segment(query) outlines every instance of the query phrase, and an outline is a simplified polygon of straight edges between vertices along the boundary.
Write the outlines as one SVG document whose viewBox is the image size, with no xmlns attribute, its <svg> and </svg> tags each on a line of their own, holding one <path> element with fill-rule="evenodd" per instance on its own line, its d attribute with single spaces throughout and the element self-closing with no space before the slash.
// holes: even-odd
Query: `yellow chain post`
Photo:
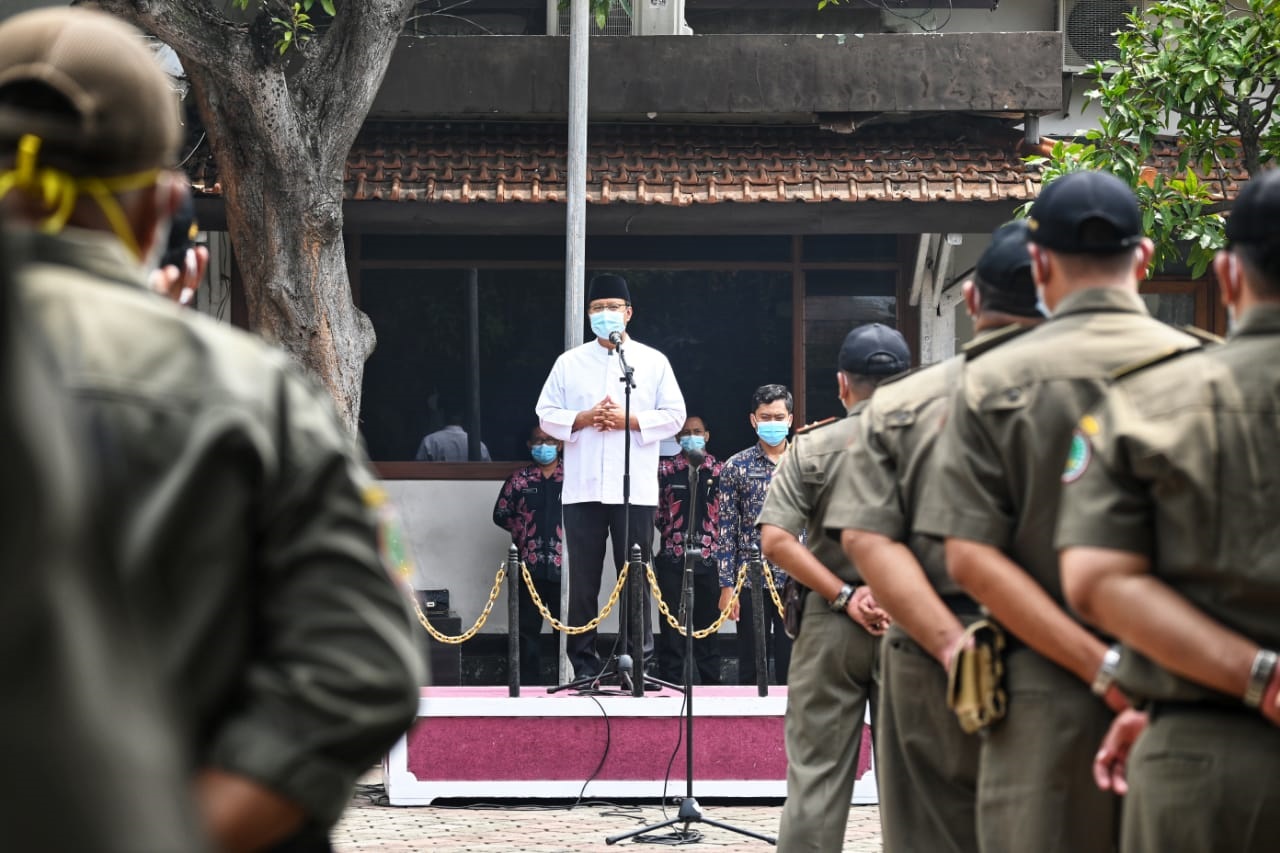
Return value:
<svg viewBox="0 0 1280 853">
<path fill-rule="evenodd" d="M 498 570 L 487 601 L 481 613 L 474 624 L 460 635 L 454 636 L 444 634 L 432 626 L 414 597 L 414 609 L 419 621 L 431 637 L 442 643 L 454 645 L 463 643 L 471 639 L 484 625 L 498 596 L 506 574 L 505 565 L 500 565 Z"/>
</svg>

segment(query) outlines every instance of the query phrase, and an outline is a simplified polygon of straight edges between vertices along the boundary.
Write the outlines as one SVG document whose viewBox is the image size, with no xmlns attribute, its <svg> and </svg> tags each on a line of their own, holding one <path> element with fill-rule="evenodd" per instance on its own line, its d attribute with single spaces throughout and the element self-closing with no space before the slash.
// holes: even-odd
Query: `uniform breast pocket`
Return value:
<svg viewBox="0 0 1280 853">
<path fill-rule="evenodd" d="M 814 460 L 806 460 L 801 466 L 801 478 L 804 483 L 809 485 L 820 486 L 824 485 L 828 480 L 826 468 Z"/>
</svg>

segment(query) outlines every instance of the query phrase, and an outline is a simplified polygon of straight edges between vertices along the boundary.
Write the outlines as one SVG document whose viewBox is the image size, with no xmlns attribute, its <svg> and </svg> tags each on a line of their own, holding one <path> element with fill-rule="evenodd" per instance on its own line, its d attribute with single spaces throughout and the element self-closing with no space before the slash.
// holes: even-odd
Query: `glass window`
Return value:
<svg viewBox="0 0 1280 853">
<path fill-rule="evenodd" d="M 365 269 L 361 279 L 361 308 L 372 318 L 378 345 L 366 365 L 361 425 L 370 456 L 375 461 L 412 461 L 423 436 L 443 427 L 456 414 L 466 414 L 468 388 L 467 269 L 394 270 Z M 563 272 L 555 270 L 479 270 L 479 380 L 481 409 L 480 434 L 493 460 L 523 460 L 529 455 L 525 442 L 535 421 L 534 406 L 550 366 L 563 347 Z"/>
<path fill-rule="evenodd" d="M 857 325 L 877 322 L 897 328 L 896 271 L 887 269 L 870 271 L 808 271 L 805 277 L 804 321 L 805 345 L 805 421 L 812 422 L 845 415 L 837 398 L 836 373 L 839 348 L 848 332 Z"/>
</svg>

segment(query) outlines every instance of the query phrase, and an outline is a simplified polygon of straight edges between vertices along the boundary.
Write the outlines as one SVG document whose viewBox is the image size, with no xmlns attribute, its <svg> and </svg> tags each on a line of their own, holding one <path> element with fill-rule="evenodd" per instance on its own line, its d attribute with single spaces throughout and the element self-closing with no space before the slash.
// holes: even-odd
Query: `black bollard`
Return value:
<svg viewBox="0 0 1280 853">
<path fill-rule="evenodd" d="M 630 551 L 630 562 L 628 579 L 629 589 L 627 608 L 629 639 L 629 648 L 624 651 L 630 654 L 633 668 L 631 679 L 632 696 L 640 697 L 644 696 L 644 626 L 643 621 L 645 596 L 649 593 L 646 588 L 647 581 L 641 550 L 638 544 L 633 544 Z"/>
<path fill-rule="evenodd" d="M 764 567 L 758 545 L 752 545 L 749 552 L 748 573 L 751 589 L 750 593 L 753 606 L 753 623 L 755 631 L 754 652 L 756 661 L 758 696 L 763 697 L 768 696 L 768 679 L 767 624 L 764 606 Z"/>
<path fill-rule="evenodd" d="M 509 548 L 506 563 L 506 571 L 508 602 L 508 684 L 510 697 L 518 697 L 520 693 L 520 681 L 519 590 L 522 582 L 519 551 L 514 543 Z"/>
</svg>

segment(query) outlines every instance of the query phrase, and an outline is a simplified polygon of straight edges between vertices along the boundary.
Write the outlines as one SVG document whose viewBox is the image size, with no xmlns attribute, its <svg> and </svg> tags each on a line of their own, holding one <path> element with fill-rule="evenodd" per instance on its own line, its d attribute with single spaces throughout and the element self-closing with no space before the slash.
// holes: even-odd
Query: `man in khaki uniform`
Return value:
<svg viewBox="0 0 1280 853">
<path fill-rule="evenodd" d="M 859 414 L 881 381 L 910 367 L 910 353 L 902 334 L 879 323 L 857 327 L 847 335 L 838 356 L 838 395 L 850 416 L 800 430 L 768 489 L 758 522 L 764 556 L 810 590 L 802 599 L 803 615 L 789 674 L 785 734 L 788 761 L 787 796 L 780 822 L 778 849 L 788 851 L 839 851 L 843 845 L 868 700 L 875 704 L 874 669 L 886 617 L 876 606 L 835 540 L 821 534 L 832 485 L 844 475 L 845 451 L 858 430 Z M 807 529 L 809 548 L 799 538 Z"/>
<path fill-rule="evenodd" d="M 1064 611 L 1053 539 L 1061 487 L 1060 478 L 1076 421 L 1099 399 L 1110 371 L 1140 358 L 1199 345 L 1198 339 L 1150 318 L 1137 291 L 1154 247 L 1141 233 L 1142 217 L 1131 191 L 1114 176 L 1095 171 L 1064 175 L 1043 189 L 1029 217 L 1032 272 L 1053 317 L 1035 330 L 965 361 L 963 379 L 932 457 L 939 470 L 917 513 L 917 532 L 945 537 L 948 572 L 1011 634 L 1005 659 L 1008 711 L 983 739 L 978 788 L 978 835 L 983 853 L 1089 853 L 1112 850 L 1118 834 L 1118 801 L 1091 782 L 1091 759 L 1114 714 L 1126 705 L 1114 689 L 1099 698 L 1089 691 L 1108 645 Z"/>
<path fill-rule="evenodd" d="M 83 441 L 67 411 L 43 343 L 16 309 L 4 251 L 0 244 L 0 441 L 6 449 L 4 489 L 0 494 L 0 680 L 8 687 L 0 707 L 0 765 L 8 770 L 0 787 L 0 825 L 7 850 L 127 852 L 203 850 L 174 719 L 162 712 L 157 671 L 138 636 L 118 577 L 107 568 L 91 536 L 95 491 L 80 451 Z"/>
<path fill-rule="evenodd" d="M 935 439 L 945 419 L 952 391 L 959 384 L 964 355 L 884 383 L 861 415 L 862 433 L 850 446 L 843 476 L 835 485 L 825 522 L 829 529 L 841 530 L 844 550 L 893 622 L 881 649 L 880 703 L 875 727 L 878 789 L 885 850 L 965 853 L 978 851 L 975 804 L 980 741 L 962 730 L 946 701 L 948 659 L 964 631 L 979 615 L 978 605 L 947 575 L 941 540 L 914 533 L 920 501 L 932 484 L 926 474 Z M 963 284 L 965 302 L 979 336 L 966 349 L 972 355 L 992 348 L 1042 321 L 1031 276 L 1025 221 L 1003 225 L 978 261 L 974 277 Z"/>
<path fill-rule="evenodd" d="M 1097 410 L 1079 421 L 1067 470 L 1058 535 L 1066 597 L 1084 616 L 1125 643 L 1125 662 L 1114 675 L 1125 693 L 1149 705 L 1150 722 L 1128 761 L 1122 849 L 1127 853 L 1226 850 L 1253 853 L 1276 850 L 1280 837 L 1280 610 L 1280 533 L 1274 521 L 1280 486 L 1275 474 L 1280 442 L 1280 172 L 1271 171 L 1249 180 L 1227 220 L 1228 248 L 1216 255 L 1214 267 L 1224 303 L 1238 322 L 1226 344 L 1124 372 Z"/>
<path fill-rule="evenodd" d="M 17 15 L 0 25 L 0 199 L 14 224 L 8 234 L 31 258 L 18 283 L 24 308 L 50 344 L 75 408 L 88 425 L 95 471 L 111 501 L 103 528 L 166 680 L 191 752 L 200 809 L 219 846 L 257 850 L 291 838 L 292 849 L 327 849 L 327 829 L 344 809 L 354 782 L 400 735 L 415 715 L 420 671 L 405 603 L 379 556 L 375 506 L 379 494 L 327 398 L 291 368 L 285 356 L 253 337 L 178 307 L 147 290 L 146 273 L 180 195 L 179 176 L 163 168 L 174 159 L 179 138 L 176 101 L 136 30 L 102 13 L 64 7 Z"/>
</svg>

